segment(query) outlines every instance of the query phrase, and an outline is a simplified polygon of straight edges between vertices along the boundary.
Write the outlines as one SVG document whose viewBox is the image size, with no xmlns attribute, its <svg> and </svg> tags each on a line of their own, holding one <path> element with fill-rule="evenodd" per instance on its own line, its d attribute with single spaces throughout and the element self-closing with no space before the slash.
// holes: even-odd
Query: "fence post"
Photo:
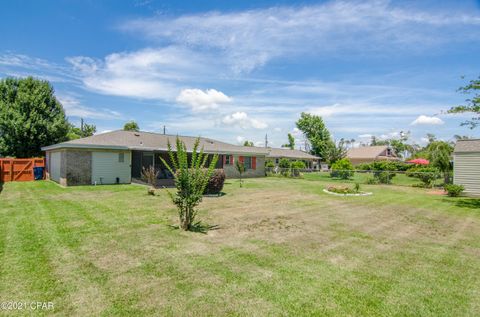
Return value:
<svg viewBox="0 0 480 317">
<path fill-rule="evenodd" d="M 10 181 L 13 181 L 13 175 L 14 169 L 13 164 L 14 166 L 13 161 L 14 160 L 10 160 Z"/>
</svg>

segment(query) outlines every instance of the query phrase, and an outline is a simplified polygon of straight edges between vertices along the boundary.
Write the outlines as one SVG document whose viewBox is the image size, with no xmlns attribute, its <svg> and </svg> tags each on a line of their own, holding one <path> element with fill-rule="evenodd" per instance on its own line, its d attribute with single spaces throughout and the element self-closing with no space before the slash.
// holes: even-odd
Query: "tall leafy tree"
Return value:
<svg viewBox="0 0 480 317">
<path fill-rule="evenodd" d="M 442 141 L 433 141 L 427 146 L 426 150 L 428 154 L 428 158 L 432 166 L 435 167 L 443 173 L 445 183 L 449 183 L 452 169 L 451 161 L 452 157 L 453 147 L 449 143 Z"/>
<path fill-rule="evenodd" d="M 292 134 L 288 133 L 287 138 L 288 136 L 288 143 L 283 145 L 283 147 L 285 147 L 289 148 L 293 150 L 295 147 L 295 139 Z"/>
<path fill-rule="evenodd" d="M 254 145 L 253 141 L 251 141 L 245 140 L 243 146 L 246 146 L 253 147 Z"/>
<path fill-rule="evenodd" d="M 139 125 L 133 120 L 126 123 L 125 124 L 123 130 L 128 131 L 133 131 L 138 132 L 140 130 Z"/>
<path fill-rule="evenodd" d="M 347 149 L 345 143 L 350 140 L 346 140 L 342 138 L 338 143 L 333 142 L 333 146 L 331 146 L 327 152 L 326 162 L 329 164 L 332 164 L 346 157 L 347 151 Z"/>
<path fill-rule="evenodd" d="M 303 132 L 311 146 L 311 150 L 312 154 L 316 155 L 322 158 L 322 159 L 326 159 L 330 150 L 334 145 L 330 133 L 326 127 L 321 117 L 307 113 L 302 112 L 300 119 L 296 123 L 297 128 Z"/>
<path fill-rule="evenodd" d="M 467 85 L 459 88 L 458 90 L 463 93 L 469 95 L 474 95 L 470 98 L 466 98 L 466 104 L 453 107 L 447 112 L 452 113 L 472 113 L 474 114 L 471 120 L 467 120 L 460 125 L 464 126 L 468 126 L 472 129 L 480 125 L 480 77 L 477 79 L 471 80 Z"/>
<path fill-rule="evenodd" d="M 62 106 L 55 96 L 53 87 L 46 81 L 36 79 L 29 77 L 24 79 L 14 78 L 8 78 L 0 80 L 0 155 L 6 156 L 23 157 L 30 157 L 42 155 L 41 147 L 67 140 L 67 134 L 69 130 L 69 126 Z"/>
</svg>

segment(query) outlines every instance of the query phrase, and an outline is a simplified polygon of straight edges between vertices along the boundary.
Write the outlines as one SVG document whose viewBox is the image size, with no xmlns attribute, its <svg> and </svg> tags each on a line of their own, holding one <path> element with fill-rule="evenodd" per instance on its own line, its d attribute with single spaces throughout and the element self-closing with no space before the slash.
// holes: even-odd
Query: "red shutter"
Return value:
<svg viewBox="0 0 480 317">
<path fill-rule="evenodd" d="M 255 170 L 256 168 L 256 157 L 252 157 L 251 159 L 252 165 L 252 169 Z"/>
<path fill-rule="evenodd" d="M 244 163 L 244 157 L 243 156 L 239 156 L 239 161 L 240 163 Z"/>
<path fill-rule="evenodd" d="M 230 165 L 233 165 L 234 163 L 234 159 L 233 155 L 230 155 Z"/>
</svg>

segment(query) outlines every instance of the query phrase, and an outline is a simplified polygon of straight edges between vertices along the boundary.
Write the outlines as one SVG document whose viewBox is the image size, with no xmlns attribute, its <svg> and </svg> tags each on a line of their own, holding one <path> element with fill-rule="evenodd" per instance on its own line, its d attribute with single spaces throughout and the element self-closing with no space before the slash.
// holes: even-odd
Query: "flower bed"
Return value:
<svg viewBox="0 0 480 317">
<path fill-rule="evenodd" d="M 359 190 L 359 185 L 355 185 L 355 187 L 354 188 L 350 188 L 346 186 L 330 186 L 323 190 L 324 192 L 332 195 L 343 196 L 365 196 L 372 195 L 372 193 L 370 192 L 363 192 Z"/>
</svg>

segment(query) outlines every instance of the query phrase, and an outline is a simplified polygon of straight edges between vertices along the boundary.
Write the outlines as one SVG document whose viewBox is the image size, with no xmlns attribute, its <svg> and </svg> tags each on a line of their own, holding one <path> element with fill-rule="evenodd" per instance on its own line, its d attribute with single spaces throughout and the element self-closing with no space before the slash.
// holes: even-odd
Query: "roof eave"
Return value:
<svg viewBox="0 0 480 317">
<path fill-rule="evenodd" d="M 129 148 L 125 146 L 119 146 L 103 145 L 81 144 L 77 144 L 61 143 L 59 144 L 55 144 L 50 146 L 46 146 L 41 148 L 42 151 L 47 151 L 61 149 L 68 148 L 89 149 L 103 149 L 124 150 L 129 150 Z"/>
</svg>

